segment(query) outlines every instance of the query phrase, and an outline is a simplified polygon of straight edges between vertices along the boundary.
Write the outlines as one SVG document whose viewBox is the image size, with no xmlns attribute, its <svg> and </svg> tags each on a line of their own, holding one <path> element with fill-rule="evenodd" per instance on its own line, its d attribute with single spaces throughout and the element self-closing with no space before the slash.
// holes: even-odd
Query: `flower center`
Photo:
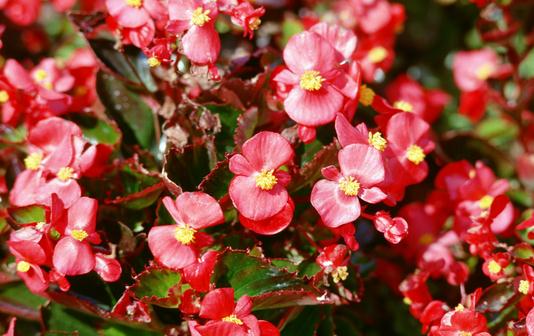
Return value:
<svg viewBox="0 0 534 336">
<path fill-rule="evenodd" d="M 41 69 L 38 69 L 34 74 L 34 79 L 39 82 L 43 82 L 48 76 L 48 74 L 45 70 Z"/>
<path fill-rule="evenodd" d="M 57 177 L 62 181 L 66 181 L 73 177 L 74 170 L 70 167 L 62 167 L 57 174 Z"/>
<path fill-rule="evenodd" d="M 529 291 L 530 285 L 529 281 L 527 280 L 520 280 L 518 290 L 521 293 L 525 295 L 527 295 Z"/>
<path fill-rule="evenodd" d="M 486 210 L 490 208 L 492 204 L 494 199 L 493 197 L 489 195 L 485 195 L 478 201 L 479 205 L 479 206 L 482 210 Z"/>
<path fill-rule="evenodd" d="M 126 0 L 126 4 L 131 7 L 136 8 L 140 8 L 142 6 L 143 2 L 142 0 Z"/>
<path fill-rule="evenodd" d="M 162 63 L 155 57 L 152 57 L 148 58 L 147 62 L 150 67 L 156 67 L 160 65 Z"/>
<path fill-rule="evenodd" d="M 459 336 L 472 336 L 472 333 L 471 332 L 461 331 L 460 332 Z"/>
<path fill-rule="evenodd" d="M 376 133 L 369 132 L 368 141 L 371 146 L 380 151 L 384 151 L 387 146 L 387 140 L 382 137 L 381 132 L 374 132 Z"/>
<path fill-rule="evenodd" d="M 367 55 L 367 59 L 372 63 L 379 63 L 383 61 L 387 56 L 388 52 L 387 51 L 384 47 L 380 46 L 376 47 L 375 47 L 369 51 Z"/>
<path fill-rule="evenodd" d="M 464 307 L 462 304 L 458 304 L 455 308 L 456 313 L 457 312 L 461 312 L 464 311 L 465 308 Z"/>
<path fill-rule="evenodd" d="M 88 237 L 88 233 L 84 230 L 77 230 L 77 229 L 71 231 L 71 237 L 81 242 Z"/>
<path fill-rule="evenodd" d="M 430 233 L 426 233 L 422 235 L 421 236 L 419 239 L 419 243 L 422 245 L 428 245 L 434 241 L 434 236 Z"/>
<path fill-rule="evenodd" d="M 485 63 L 476 69 L 476 77 L 481 80 L 485 80 L 489 78 L 493 72 L 493 66 L 489 63 Z"/>
<path fill-rule="evenodd" d="M 307 70 L 301 75 L 300 80 L 300 87 L 305 90 L 310 91 L 316 91 L 321 89 L 322 85 L 322 83 L 325 79 L 321 76 L 319 71 L 313 70 Z"/>
<path fill-rule="evenodd" d="M 425 154 L 423 150 L 420 146 L 413 144 L 408 147 L 406 154 L 409 161 L 417 165 L 424 161 L 425 157 Z"/>
<path fill-rule="evenodd" d="M 44 227 L 47 224 L 44 222 L 37 222 L 35 228 L 37 229 L 35 230 L 42 231 L 43 231 Z"/>
<path fill-rule="evenodd" d="M 343 191 L 345 195 L 350 196 L 357 196 L 360 188 L 360 183 L 352 177 L 350 175 L 349 177 L 345 177 L 340 180 L 339 184 L 339 188 Z"/>
<path fill-rule="evenodd" d="M 223 318 L 222 317 L 222 321 L 232 323 L 239 325 L 243 325 L 243 322 L 234 314 L 227 316 Z"/>
<path fill-rule="evenodd" d="M 201 27 L 206 23 L 210 21 L 211 20 L 210 16 L 209 18 L 210 10 L 205 10 L 204 11 L 202 7 L 197 7 L 193 12 L 191 18 L 191 22 L 195 25 Z"/>
<path fill-rule="evenodd" d="M 488 271 L 492 274 L 498 274 L 502 269 L 502 268 L 496 261 L 492 260 L 488 263 Z"/>
<path fill-rule="evenodd" d="M 359 101 L 362 105 L 367 106 L 371 105 L 374 99 L 375 94 L 373 90 L 369 88 L 365 85 L 360 85 Z"/>
<path fill-rule="evenodd" d="M 25 158 L 24 161 L 25 167 L 30 170 L 37 170 L 40 166 L 43 157 L 43 153 L 35 152 L 37 153 L 32 153 Z"/>
<path fill-rule="evenodd" d="M 175 235 L 175 239 L 181 243 L 185 245 L 192 244 L 195 240 L 195 238 L 196 230 L 192 228 L 187 225 L 183 226 L 180 226 L 176 228 Z"/>
<path fill-rule="evenodd" d="M 405 112 L 412 112 L 413 110 L 413 105 L 408 102 L 401 100 L 394 102 L 394 107 Z"/>
<path fill-rule="evenodd" d="M 332 272 L 332 276 L 334 283 L 338 283 L 340 281 L 346 280 L 347 276 L 348 278 L 347 266 L 339 266 Z"/>
<path fill-rule="evenodd" d="M 10 96 L 9 98 L 9 94 L 8 92 L 4 90 L 0 90 L 0 104 L 6 103 L 9 100 Z"/>
<path fill-rule="evenodd" d="M 259 17 L 254 17 L 249 23 L 249 29 L 253 30 L 257 30 L 259 27 L 261 23 L 261 19 L 257 18 Z"/>
<path fill-rule="evenodd" d="M 28 262 L 24 261 L 19 261 L 16 267 L 17 271 L 24 273 L 28 272 L 30 268 L 30 264 Z"/>
<path fill-rule="evenodd" d="M 267 191 L 273 189 L 274 187 L 277 183 L 278 182 L 276 176 L 273 174 L 274 170 L 263 170 L 258 174 L 257 174 L 255 178 L 256 186 L 261 189 Z"/>
</svg>

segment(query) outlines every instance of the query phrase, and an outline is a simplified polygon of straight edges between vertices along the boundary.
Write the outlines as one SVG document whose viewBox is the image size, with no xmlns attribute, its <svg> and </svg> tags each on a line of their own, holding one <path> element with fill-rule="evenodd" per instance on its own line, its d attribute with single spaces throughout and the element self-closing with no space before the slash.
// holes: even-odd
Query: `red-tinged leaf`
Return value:
<svg viewBox="0 0 534 336">
<path fill-rule="evenodd" d="M 298 277 L 297 273 L 290 272 L 284 268 L 280 268 L 273 265 L 269 259 L 265 258 L 252 256 L 248 253 L 244 251 L 226 251 L 220 256 L 216 274 L 219 282 L 230 284 L 234 290 L 234 294 L 236 298 L 246 295 L 250 296 L 259 305 L 253 309 L 263 309 L 276 308 L 300 305 L 313 305 L 330 303 L 330 300 L 325 297 L 322 292 Z M 279 259 L 276 263 L 280 264 Z"/>
<path fill-rule="evenodd" d="M 156 267 L 158 266 L 151 266 L 135 277 L 135 284 L 129 288 L 135 295 L 139 299 L 143 302 L 171 308 L 175 308 L 179 306 L 180 302 L 180 295 L 188 288 L 182 288 L 182 278 L 180 273 L 172 270 Z"/>
<path fill-rule="evenodd" d="M 177 192 L 179 188 L 188 191 L 196 191 L 197 186 L 210 171 L 209 158 L 206 148 L 202 145 L 189 145 L 179 150 L 175 149 L 171 147 L 164 156 L 164 173 L 164 177 L 169 179 L 173 193 Z M 169 182 L 166 183 L 169 187 Z"/>
<path fill-rule="evenodd" d="M 249 139 L 254 133 L 254 131 L 258 123 L 258 118 L 259 114 L 257 109 L 249 109 L 239 116 L 237 120 L 237 126 L 235 130 L 234 137 L 234 141 L 236 146 L 236 150 L 239 151 L 241 150 L 241 147 L 245 141 Z"/>
<path fill-rule="evenodd" d="M 122 205 L 127 208 L 137 210 L 146 208 L 153 204 L 158 198 L 165 186 L 164 182 L 160 182 L 145 189 L 139 192 L 134 193 L 123 197 L 118 197 L 112 200 L 107 200 L 106 203 L 109 204 L 118 204 Z"/>
<path fill-rule="evenodd" d="M 513 284 L 509 283 L 498 283 L 486 288 L 483 292 L 481 297 L 478 302 L 476 310 L 483 313 L 499 313 L 502 309 L 508 305 L 517 293 L 515 293 Z"/>
<path fill-rule="evenodd" d="M 211 170 L 209 174 L 205 176 L 199 185 L 198 189 L 213 196 L 214 197 L 219 199 L 228 193 L 228 188 L 233 175 L 229 170 L 228 159 L 218 162 L 215 167 Z"/>
<path fill-rule="evenodd" d="M 289 190 L 294 191 L 298 190 L 304 186 L 312 184 L 321 177 L 321 169 L 326 166 L 336 164 L 337 162 L 337 153 L 339 148 L 336 141 L 324 147 L 315 154 L 312 159 L 304 164 L 299 170 L 297 175 L 293 178 L 291 183 L 288 188 Z"/>
</svg>

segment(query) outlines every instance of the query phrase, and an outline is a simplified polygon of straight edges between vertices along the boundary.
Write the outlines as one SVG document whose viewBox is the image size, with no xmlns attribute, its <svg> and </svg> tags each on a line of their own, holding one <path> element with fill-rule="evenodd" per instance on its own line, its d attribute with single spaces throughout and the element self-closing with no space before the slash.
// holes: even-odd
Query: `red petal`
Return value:
<svg viewBox="0 0 534 336">
<path fill-rule="evenodd" d="M 95 253 L 95 270 L 104 281 L 108 282 L 112 282 L 117 281 L 120 277 L 122 271 L 120 263 L 115 259 L 110 258 L 105 255 L 100 253 Z"/>
<path fill-rule="evenodd" d="M 336 182 L 325 180 L 319 180 L 314 186 L 311 195 L 311 203 L 320 215 L 322 220 L 326 226 L 334 228 L 351 222 L 357 219 L 360 215 L 360 204 L 358 198 L 355 196 L 351 197 L 344 195 L 342 191 L 339 190 L 338 183 Z"/>
<path fill-rule="evenodd" d="M 223 318 L 234 314 L 235 305 L 234 300 L 234 292 L 233 288 L 220 288 L 212 291 L 207 294 L 204 298 L 201 304 L 201 309 L 199 315 L 200 317 L 213 320 L 220 320 Z"/>
<path fill-rule="evenodd" d="M 53 265 L 58 272 L 65 275 L 78 275 L 85 274 L 93 270 L 95 263 L 95 258 L 90 245 L 79 241 L 67 235 L 58 242 L 55 248 L 53 256 Z"/>
<path fill-rule="evenodd" d="M 262 131 L 246 141 L 242 147 L 243 156 L 247 159 L 250 164 L 256 171 L 267 170 L 273 170 L 278 168 L 292 159 L 293 155 L 293 149 L 287 140 L 279 134 L 274 132 Z"/>
<path fill-rule="evenodd" d="M 273 235 L 278 233 L 285 229 L 291 222 L 293 215 L 294 209 L 294 205 L 291 199 L 289 197 L 287 205 L 277 214 L 271 217 L 262 220 L 256 221 L 249 219 L 245 217 L 240 214 L 239 219 L 240 223 L 245 227 L 256 233 L 266 235 Z"/>
<path fill-rule="evenodd" d="M 384 179 L 384 168 L 382 158 L 380 152 L 368 145 L 354 144 L 346 147 L 340 150 L 338 156 L 340 166 L 343 175 L 347 177 L 352 176 L 360 183 L 362 187 L 371 187 L 383 181 Z"/>
<path fill-rule="evenodd" d="M 194 263 L 197 258 L 197 253 L 195 249 L 190 246 L 182 245 L 175 237 L 175 231 L 178 226 L 176 225 L 165 225 L 163 226 L 156 226 L 151 229 L 148 236 L 148 241 L 149 247 L 156 260 L 164 266 L 175 269 L 180 269 L 188 266 Z"/>
</svg>

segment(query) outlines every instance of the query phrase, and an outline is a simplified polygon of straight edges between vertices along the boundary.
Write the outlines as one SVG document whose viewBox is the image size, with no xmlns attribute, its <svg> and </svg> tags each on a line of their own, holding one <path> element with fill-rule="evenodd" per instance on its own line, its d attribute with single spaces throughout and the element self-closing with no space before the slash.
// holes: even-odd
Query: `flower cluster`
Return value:
<svg viewBox="0 0 534 336">
<path fill-rule="evenodd" d="M 534 44 L 523 1 L 470 1 L 438 0 L 426 3 L 428 11 L 415 2 L 394 3 L 387 0 L 352 0 L 293 2 L 285 0 L 158 0 L 40 1 L 0 0 L 0 94 L 0 245 L 4 247 L 0 267 L 0 331 L 5 320 L 6 335 L 48 333 L 217 336 L 340 335 L 364 334 L 449 336 L 534 335 L 534 114 L 532 110 Z"/>
</svg>

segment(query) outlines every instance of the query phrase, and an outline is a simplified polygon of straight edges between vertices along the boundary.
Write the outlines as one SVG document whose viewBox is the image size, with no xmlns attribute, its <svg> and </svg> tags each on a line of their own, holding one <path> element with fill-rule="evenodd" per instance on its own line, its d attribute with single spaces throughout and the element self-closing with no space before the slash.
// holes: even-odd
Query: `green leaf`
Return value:
<svg viewBox="0 0 534 336">
<path fill-rule="evenodd" d="M 171 147 L 165 155 L 164 160 L 164 169 L 169 179 L 186 191 L 195 191 L 204 178 L 210 171 L 209 157 L 206 148 L 201 145 L 189 145 L 180 150 L 177 150 Z"/>
<path fill-rule="evenodd" d="M 216 134 L 215 143 L 218 153 L 223 157 L 219 157 L 219 159 L 223 159 L 225 153 L 229 153 L 233 151 L 235 145 L 234 140 L 234 134 L 238 125 L 238 118 L 241 114 L 243 112 L 239 110 L 230 105 L 206 105 L 205 107 L 212 113 L 218 115 L 221 123 L 221 130 Z"/>
<path fill-rule="evenodd" d="M 10 214 L 18 223 L 22 224 L 42 222 L 46 221 L 45 211 L 44 207 L 34 205 L 25 207 L 17 208 L 12 208 L 8 210 Z"/>
<path fill-rule="evenodd" d="M 38 308 L 45 303 L 47 300 L 30 292 L 25 284 L 21 281 L 16 282 L 7 284 L 3 284 L 0 288 L 0 300 L 13 308 L 18 312 L 22 313 L 21 317 L 38 316 Z"/>
<path fill-rule="evenodd" d="M 220 276 L 218 282 L 222 285 L 227 283 L 234 289 L 234 293 L 236 298 L 246 295 L 252 297 L 255 310 L 267 309 L 303 305 L 312 305 L 326 303 L 326 300 L 320 302 L 317 298 L 322 294 L 317 290 L 308 284 L 295 273 L 286 270 L 287 264 L 282 268 L 276 267 L 267 258 L 254 257 L 242 251 L 227 251 L 220 258 L 218 265 L 217 272 Z M 280 259 L 275 262 L 280 265 Z"/>
<path fill-rule="evenodd" d="M 234 175 L 230 172 L 228 164 L 228 160 L 224 160 L 217 163 L 210 173 L 204 177 L 198 188 L 206 193 L 211 195 L 216 198 L 220 198 L 227 194 L 230 182 Z"/>
<path fill-rule="evenodd" d="M 138 210 L 146 208 L 152 205 L 159 197 L 165 186 L 163 182 L 160 182 L 145 189 L 141 191 L 130 194 L 124 197 L 119 197 L 112 200 L 107 203 L 114 204 L 120 204 L 129 209 Z"/>
<path fill-rule="evenodd" d="M 44 335 L 51 335 L 75 333 L 79 335 L 89 336 L 93 335 L 98 336 L 96 325 L 95 325 L 98 320 L 88 315 L 64 307 L 58 304 L 53 303 L 42 309 L 43 321 L 47 331 Z"/>
<path fill-rule="evenodd" d="M 281 336 L 315 336 L 320 323 L 324 318 L 324 307 L 305 307 L 300 313 L 281 330 Z"/>
<path fill-rule="evenodd" d="M 136 329 L 126 326 L 122 325 L 118 325 L 107 325 L 102 331 L 104 336 L 157 336 L 162 333 L 145 330 L 140 329 Z"/>
<path fill-rule="evenodd" d="M 106 112 L 112 119 L 116 121 L 124 135 L 124 139 L 127 143 L 140 145 L 145 149 L 150 149 L 154 144 L 155 139 L 154 116 L 150 108 L 138 95 L 131 91 L 121 82 L 117 79 L 100 71 L 97 76 L 97 92 L 102 102 L 106 108 Z"/>
<path fill-rule="evenodd" d="M 519 73 L 520 77 L 528 79 L 534 77 L 534 48 L 532 49 L 531 49 L 527 55 L 520 64 L 519 67 Z"/>
<path fill-rule="evenodd" d="M 96 143 L 112 145 L 117 145 L 120 140 L 121 136 L 120 130 L 113 124 L 111 124 L 88 113 L 74 113 L 67 115 L 68 119 L 74 122 L 82 129 L 84 137 L 93 143 Z"/>
<path fill-rule="evenodd" d="M 135 283 L 130 289 L 135 293 L 136 297 L 145 302 L 167 307 L 177 307 L 180 302 L 180 296 L 186 286 L 181 286 L 181 276 L 179 272 L 174 271 L 167 269 L 153 267 L 149 267 L 135 278 Z"/>
</svg>

